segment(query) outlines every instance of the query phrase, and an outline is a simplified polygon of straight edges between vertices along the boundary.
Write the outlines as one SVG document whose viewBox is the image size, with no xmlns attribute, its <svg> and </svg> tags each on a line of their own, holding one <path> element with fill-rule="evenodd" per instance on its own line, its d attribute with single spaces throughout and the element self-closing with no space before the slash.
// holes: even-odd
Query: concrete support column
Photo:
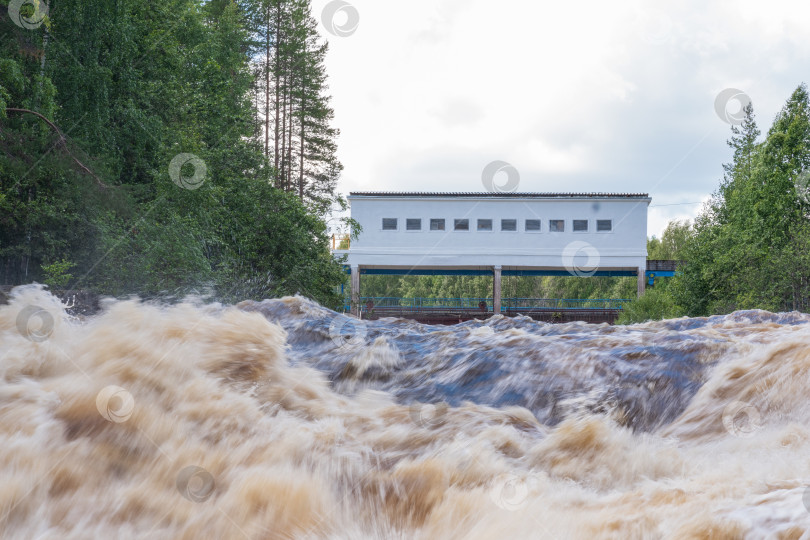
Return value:
<svg viewBox="0 0 810 540">
<path fill-rule="evenodd" d="M 643 296 L 645 292 L 646 282 L 646 267 L 643 268 L 639 267 L 637 272 L 638 276 L 638 296 L 639 298 Z"/>
<path fill-rule="evenodd" d="M 502 266 L 493 266 L 493 274 L 494 278 L 493 283 L 493 309 L 495 314 L 501 314 L 501 284 Z"/>
<path fill-rule="evenodd" d="M 360 317 L 360 266 L 351 266 L 351 313 L 357 317 Z"/>
</svg>

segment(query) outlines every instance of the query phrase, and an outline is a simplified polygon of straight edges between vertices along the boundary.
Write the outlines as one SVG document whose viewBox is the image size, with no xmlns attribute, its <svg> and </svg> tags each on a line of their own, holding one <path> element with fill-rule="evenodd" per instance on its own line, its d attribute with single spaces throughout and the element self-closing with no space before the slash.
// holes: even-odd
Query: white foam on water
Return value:
<svg viewBox="0 0 810 540">
<path fill-rule="evenodd" d="M 385 322 L 392 335 L 381 337 L 376 326 L 359 350 L 339 351 L 323 329 L 323 342 L 311 342 L 267 319 L 256 305 L 207 307 L 191 301 L 168 307 L 134 301 L 107 301 L 104 312 L 81 322 L 70 317 L 56 299 L 40 288 L 15 289 L 9 305 L 0 306 L 0 525 L 3 538 L 420 538 L 810 538 L 810 513 L 803 499 L 810 480 L 810 328 L 798 315 L 778 317 L 750 312 L 699 322 L 685 320 L 621 328 L 585 325 L 498 328 L 529 322 L 497 320 L 466 327 L 434 329 L 410 323 Z M 560 378 L 572 382 L 557 405 L 559 421 L 544 425 L 531 410 L 520 406 L 493 407 L 468 401 L 432 408 L 430 418 L 421 418 L 382 386 L 415 377 L 415 385 L 464 379 L 475 366 L 442 372 L 441 357 L 484 353 L 503 355 L 545 392 Z M 650 429 L 635 429 L 621 415 L 657 415 L 653 407 L 624 408 L 600 397 L 598 384 L 618 384 L 643 374 L 650 353 L 627 353 L 653 339 L 662 347 L 680 343 L 711 367 L 694 374 L 700 385 L 685 397 L 676 417 Z M 424 367 L 409 372 L 399 334 L 417 344 L 430 332 L 442 334 Z M 20 332 L 19 316 L 29 305 L 44 309 L 54 320 L 44 340 Z M 293 328 L 330 315 L 324 309 L 298 298 L 282 300 Z M 312 366 L 331 365 L 348 380 L 372 376 L 367 387 L 352 386 L 342 393 L 333 375 Z M 649 395 L 665 391 L 662 380 L 645 379 L 631 389 Z M 729 419 L 728 406 L 745 402 L 759 417 L 755 424 L 735 412 Z M 493 383 L 504 392 L 523 388 L 506 375 Z M 550 368 L 532 376 L 535 362 L 546 362 Z"/>
</svg>

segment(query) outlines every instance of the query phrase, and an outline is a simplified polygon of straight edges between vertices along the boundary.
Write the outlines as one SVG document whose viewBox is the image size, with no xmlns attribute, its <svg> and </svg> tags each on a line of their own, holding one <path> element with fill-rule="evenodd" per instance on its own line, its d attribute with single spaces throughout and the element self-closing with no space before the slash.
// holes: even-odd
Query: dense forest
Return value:
<svg viewBox="0 0 810 540">
<path fill-rule="evenodd" d="M 178 295 L 196 291 L 210 293 L 222 299 L 259 298 L 300 293 L 332 306 L 340 301 L 335 288 L 346 280 L 339 264 L 331 257 L 325 220 L 333 209 L 346 204 L 335 191 L 342 167 L 336 156 L 336 136 L 324 67 L 327 44 L 318 36 L 308 0 L 169 0 L 161 3 L 136 0 L 53 0 L 49 2 L 0 0 L 0 284 L 44 282 L 56 288 L 86 288 L 105 294 Z"/>
</svg>

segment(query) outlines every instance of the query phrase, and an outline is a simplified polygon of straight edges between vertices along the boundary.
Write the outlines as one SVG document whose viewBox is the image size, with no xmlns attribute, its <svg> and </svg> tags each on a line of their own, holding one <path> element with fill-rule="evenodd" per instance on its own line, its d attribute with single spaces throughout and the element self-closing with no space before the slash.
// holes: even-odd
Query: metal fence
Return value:
<svg viewBox="0 0 810 540">
<path fill-rule="evenodd" d="M 429 307 L 477 308 L 482 301 L 492 306 L 492 298 L 425 298 L 421 297 L 413 298 L 379 297 L 363 297 L 360 304 L 364 306 L 370 301 L 376 307 L 408 307 L 412 308 Z"/>
<path fill-rule="evenodd" d="M 633 301 L 629 299 L 552 299 L 530 298 L 506 298 L 502 300 L 502 308 L 512 310 L 522 308 L 549 309 L 623 309 L 623 306 Z"/>
</svg>

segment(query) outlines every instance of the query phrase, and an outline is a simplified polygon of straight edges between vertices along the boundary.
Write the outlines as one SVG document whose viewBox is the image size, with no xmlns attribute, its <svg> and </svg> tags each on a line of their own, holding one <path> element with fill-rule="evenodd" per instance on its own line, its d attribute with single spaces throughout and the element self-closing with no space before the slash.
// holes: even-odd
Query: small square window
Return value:
<svg viewBox="0 0 810 540">
<path fill-rule="evenodd" d="M 415 218 L 407 218 L 406 221 L 406 230 L 411 231 L 417 231 L 421 230 L 421 219 Z"/>
<path fill-rule="evenodd" d="M 445 220 L 443 219 L 430 219 L 430 230 L 433 231 L 441 231 L 445 230 Z"/>
<path fill-rule="evenodd" d="M 397 222 L 398 222 L 397 218 L 382 218 L 382 229 L 390 231 L 393 230 L 397 230 Z"/>
<path fill-rule="evenodd" d="M 573 231 L 576 232 L 587 232 L 588 230 L 588 220 L 573 220 Z"/>
<path fill-rule="evenodd" d="M 455 219 L 454 222 L 454 230 L 461 231 L 469 231 L 469 220 L 467 219 Z"/>
<path fill-rule="evenodd" d="M 492 219 L 477 219 L 477 229 L 480 231 L 493 231 L 493 223 Z"/>
<path fill-rule="evenodd" d="M 597 220 L 597 232 L 611 232 L 612 230 L 612 220 Z"/>
<path fill-rule="evenodd" d="M 501 219 L 501 231 L 517 231 L 517 219 Z"/>
<path fill-rule="evenodd" d="M 565 227 L 564 226 L 564 220 L 550 220 L 549 223 L 549 231 L 552 232 L 564 232 Z"/>
<path fill-rule="evenodd" d="M 537 232 L 541 230 L 541 220 L 537 219 L 527 219 L 525 222 L 525 230 L 528 232 Z"/>
</svg>

